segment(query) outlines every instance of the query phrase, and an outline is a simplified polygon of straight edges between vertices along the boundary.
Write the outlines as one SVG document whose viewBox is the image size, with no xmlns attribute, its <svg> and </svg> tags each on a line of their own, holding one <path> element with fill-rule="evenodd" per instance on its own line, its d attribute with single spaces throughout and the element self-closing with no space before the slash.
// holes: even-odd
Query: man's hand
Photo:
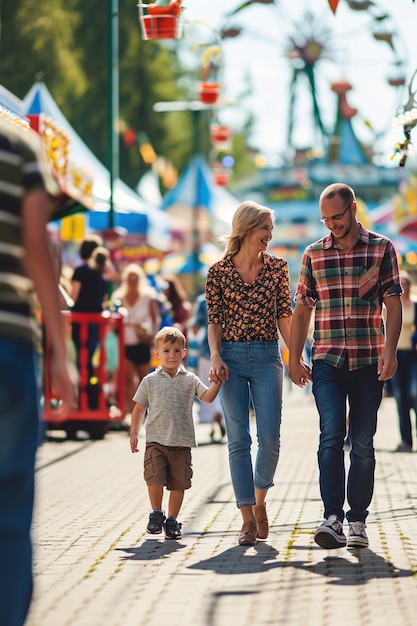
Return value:
<svg viewBox="0 0 417 626">
<path fill-rule="evenodd" d="M 299 362 L 294 364 L 293 365 L 290 361 L 288 374 L 293 383 L 302 388 L 304 388 L 312 379 L 312 375 L 310 366 L 306 363 L 302 361 Z"/>
</svg>

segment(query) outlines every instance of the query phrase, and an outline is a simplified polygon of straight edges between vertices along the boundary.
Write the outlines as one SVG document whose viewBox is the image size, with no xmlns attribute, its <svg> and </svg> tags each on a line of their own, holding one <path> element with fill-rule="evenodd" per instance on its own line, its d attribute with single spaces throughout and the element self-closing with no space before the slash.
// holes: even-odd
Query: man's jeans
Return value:
<svg viewBox="0 0 417 626">
<path fill-rule="evenodd" d="M 223 408 L 228 440 L 230 470 L 237 506 L 256 504 L 254 489 L 268 490 L 273 484 L 273 480 L 279 457 L 282 396 L 283 365 L 277 341 L 252 341 L 248 342 L 222 342 L 220 353 L 229 370 L 229 380 L 222 385 L 220 397 Z M 252 441 L 250 431 L 249 413 L 250 403 L 255 413 L 258 446 L 254 474 L 251 456 L 251 447 Z"/>
<path fill-rule="evenodd" d="M 358 521 L 365 522 L 373 493 L 374 484 L 375 458 L 373 440 L 377 424 L 377 412 L 382 398 L 383 382 L 377 380 L 377 364 L 349 372 L 346 365 L 339 369 L 322 360 L 313 360 L 313 392 L 320 417 L 320 440 L 318 454 L 321 496 L 324 504 L 324 518 L 335 515 L 343 522 L 344 516 L 345 488 L 345 469 L 343 445 L 346 432 L 346 413 L 348 401 L 349 438 L 351 443 L 350 466 L 347 482 L 347 499 L 350 509 L 346 514 L 348 521 Z"/>
<path fill-rule="evenodd" d="M 39 407 L 34 347 L 29 342 L 0 337 L 0 624 L 10 626 L 22 626 L 30 603 L 32 591 L 32 547 L 30 535 L 34 494 L 34 466 L 39 434 Z"/>
</svg>

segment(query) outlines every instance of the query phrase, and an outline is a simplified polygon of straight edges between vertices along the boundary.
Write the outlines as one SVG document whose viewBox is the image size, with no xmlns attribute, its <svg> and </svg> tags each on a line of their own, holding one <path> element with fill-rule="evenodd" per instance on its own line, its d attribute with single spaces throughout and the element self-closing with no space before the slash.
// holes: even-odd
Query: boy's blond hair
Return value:
<svg viewBox="0 0 417 626">
<path fill-rule="evenodd" d="M 161 329 L 155 336 L 155 347 L 157 348 L 159 343 L 174 343 L 177 341 L 181 342 L 183 349 L 186 345 L 186 339 L 183 333 L 176 327 L 166 326 Z"/>
</svg>

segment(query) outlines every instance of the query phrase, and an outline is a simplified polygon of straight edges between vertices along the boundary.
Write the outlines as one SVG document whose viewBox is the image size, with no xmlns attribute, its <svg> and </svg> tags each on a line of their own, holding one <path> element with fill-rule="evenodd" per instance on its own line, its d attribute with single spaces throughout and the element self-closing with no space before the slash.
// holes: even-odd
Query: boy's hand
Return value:
<svg viewBox="0 0 417 626">
<path fill-rule="evenodd" d="M 131 434 L 130 437 L 130 442 L 131 452 L 134 453 L 135 453 L 139 452 L 138 443 L 138 436 L 135 434 Z"/>
</svg>

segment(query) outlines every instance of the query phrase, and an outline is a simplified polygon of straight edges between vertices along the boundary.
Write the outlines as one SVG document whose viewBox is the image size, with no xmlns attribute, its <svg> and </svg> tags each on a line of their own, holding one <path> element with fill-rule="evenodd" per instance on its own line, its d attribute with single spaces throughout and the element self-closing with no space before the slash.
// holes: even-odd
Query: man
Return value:
<svg viewBox="0 0 417 626">
<path fill-rule="evenodd" d="M 30 535 L 34 493 L 34 464 L 38 440 L 39 404 L 36 345 L 39 345 L 39 335 L 33 311 L 35 287 L 52 347 L 52 364 L 51 371 L 53 388 L 62 403 L 58 411 L 62 417 L 74 406 L 76 389 L 70 372 L 59 306 L 58 279 L 50 252 L 46 226 L 49 201 L 47 186 L 56 194 L 58 190 L 42 156 L 39 135 L 0 119 L 0 624 L 7 626 L 23 626 L 32 596 L 32 549 Z"/>
<path fill-rule="evenodd" d="M 335 183 L 325 188 L 320 197 L 321 220 L 331 233 L 307 247 L 304 253 L 295 299 L 296 305 L 293 317 L 289 349 L 289 376 L 294 383 L 303 388 L 312 379 L 314 396 L 320 419 L 320 438 L 318 456 L 321 495 L 324 505 L 324 520 L 313 536 L 321 548 L 330 549 L 345 546 L 359 548 L 369 546 L 365 525 L 374 486 L 375 459 L 373 441 L 384 382 L 394 375 L 397 367 L 396 349 L 402 321 L 401 288 L 395 249 L 391 241 L 381 235 L 366 230 L 357 220 L 357 204 L 353 190 L 345 184 Z M 349 534 L 347 540 L 343 530 L 345 491 L 345 475 L 343 446 L 346 428 L 346 401 L 349 405 L 349 436 L 351 443 L 350 465 L 347 482 L 347 490 Z M 315 311 L 315 320 L 312 351 L 312 371 L 301 359 L 313 307 Z"/>
</svg>

